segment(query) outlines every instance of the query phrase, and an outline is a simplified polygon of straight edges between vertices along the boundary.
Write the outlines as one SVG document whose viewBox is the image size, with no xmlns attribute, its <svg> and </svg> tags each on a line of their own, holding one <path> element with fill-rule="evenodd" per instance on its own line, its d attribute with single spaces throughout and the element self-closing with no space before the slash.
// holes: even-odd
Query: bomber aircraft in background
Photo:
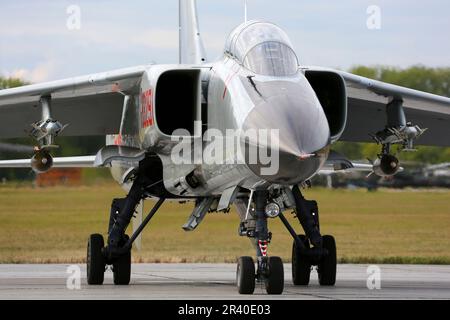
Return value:
<svg viewBox="0 0 450 320">
<path fill-rule="evenodd" d="M 282 294 L 284 286 L 284 272 L 281 258 L 269 255 L 270 236 L 268 218 L 279 218 L 293 238 L 292 259 L 292 272 L 294 285 L 309 284 L 311 266 L 317 266 L 320 285 L 334 286 L 336 277 L 336 246 L 333 236 L 321 234 L 317 203 L 302 196 L 301 187 L 322 170 L 368 170 L 382 176 L 394 175 L 401 167 L 391 148 L 394 144 L 405 150 L 413 149 L 416 138 L 423 145 L 450 146 L 450 99 L 362 77 L 336 70 L 301 65 L 288 37 L 280 27 L 266 21 L 247 21 L 235 28 L 226 41 L 223 56 L 215 62 L 207 61 L 198 26 L 195 0 L 179 0 L 180 27 L 180 60 L 178 64 L 162 65 L 152 64 L 20 87 L 0 91 L 0 138 L 35 137 L 37 144 L 32 159 L 0 160 L 0 167 L 31 167 L 38 172 L 44 172 L 54 167 L 111 167 L 113 178 L 128 191 L 127 197 L 112 200 L 107 242 L 99 233 L 89 236 L 87 255 L 87 280 L 89 284 L 103 284 L 106 266 L 112 265 L 115 284 L 128 284 L 130 280 L 132 245 L 163 202 L 167 199 L 195 201 L 195 206 L 183 229 L 190 231 L 199 225 L 207 212 L 223 212 L 235 205 L 240 218 L 239 234 L 251 240 L 256 252 L 256 261 L 251 257 L 239 257 L 237 268 L 237 288 L 241 294 L 253 294 L 256 282 L 264 283 L 268 294 Z M 106 135 L 106 144 L 96 155 L 81 155 L 77 157 L 52 158 L 51 153 L 59 134 L 70 136 Z M 374 140 L 380 144 L 380 154 L 372 164 L 355 164 L 330 149 L 337 140 L 360 142 Z M 304 231 L 300 236 L 282 213 L 292 208 Z M 129 238 L 125 233 L 136 209 L 141 222 Z M 142 221 L 142 201 L 149 198 L 158 199 L 149 213 Z"/>
</svg>

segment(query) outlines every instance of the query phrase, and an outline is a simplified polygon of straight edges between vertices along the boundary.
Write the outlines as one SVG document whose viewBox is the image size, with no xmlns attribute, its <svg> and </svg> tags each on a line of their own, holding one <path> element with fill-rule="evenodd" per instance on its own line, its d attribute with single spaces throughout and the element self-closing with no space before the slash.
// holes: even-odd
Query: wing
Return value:
<svg viewBox="0 0 450 320">
<path fill-rule="evenodd" d="M 403 108 L 407 121 L 424 128 L 429 128 L 417 141 L 417 144 L 422 145 L 450 146 L 450 98 L 423 92 L 363 77 L 341 71 L 319 67 L 305 67 L 305 70 L 334 72 L 340 75 L 344 80 L 346 84 L 347 98 L 347 120 L 346 127 L 340 139 L 344 141 L 361 142 L 374 142 L 369 135 L 385 128 L 386 124 L 386 106 L 392 98 L 403 100 Z"/>
<path fill-rule="evenodd" d="M 11 138 L 27 136 L 32 124 L 42 119 L 42 111 L 39 105 L 40 96 L 51 96 L 51 102 L 52 118 L 69 125 L 64 131 L 64 135 L 69 136 L 114 134 L 119 132 L 120 123 L 124 99 L 124 95 L 139 91 L 139 81 L 147 66 L 134 67 L 44 83 L 30 85 L 9 89 L 0 90 L 0 138 Z"/>
</svg>

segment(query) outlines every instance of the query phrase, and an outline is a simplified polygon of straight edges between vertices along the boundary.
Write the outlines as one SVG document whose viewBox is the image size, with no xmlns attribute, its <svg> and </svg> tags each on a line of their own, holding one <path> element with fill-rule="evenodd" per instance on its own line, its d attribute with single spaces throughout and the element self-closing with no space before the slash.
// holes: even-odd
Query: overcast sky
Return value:
<svg viewBox="0 0 450 320">
<path fill-rule="evenodd" d="M 37 0 L 33 1 L 17 0 L 0 0 L 0 75 L 21 77 L 33 82 L 51 80 L 153 62 L 162 63 L 176 63 L 178 59 L 178 0 L 134 0 L 130 1 L 98 0 L 77 0 L 65 1 Z M 354 65 L 373 65 L 378 64 L 405 67 L 416 64 L 431 66 L 450 66 L 450 0 L 410 1 L 402 0 L 248 0 L 248 19 L 263 19 L 276 23 L 284 29 L 291 39 L 301 64 L 326 66 L 347 69 Z M 213 60 L 221 54 L 225 40 L 229 32 L 244 19 L 243 0 L 198 0 L 200 25 L 209 59 Z M 66 25 L 69 15 L 66 11 L 70 5 L 77 5 L 81 11 L 81 25 L 79 30 L 69 30 Z M 381 29 L 370 29 L 366 26 L 370 15 L 366 12 L 370 5 L 377 5 L 381 11 Z"/>
</svg>

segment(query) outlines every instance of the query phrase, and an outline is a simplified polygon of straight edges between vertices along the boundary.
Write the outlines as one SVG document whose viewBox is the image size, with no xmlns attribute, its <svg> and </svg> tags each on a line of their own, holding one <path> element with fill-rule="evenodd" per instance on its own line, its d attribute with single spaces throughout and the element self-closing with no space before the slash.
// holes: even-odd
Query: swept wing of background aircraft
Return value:
<svg viewBox="0 0 450 320">
<path fill-rule="evenodd" d="M 236 205 L 241 221 L 240 234 L 250 239 L 256 250 L 256 267 L 252 257 L 240 257 L 237 269 L 237 284 L 240 294 L 253 294 L 256 281 L 264 282 L 268 294 L 281 294 L 284 287 L 284 271 L 281 259 L 267 254 L 271 236 L 268 227 L 268 219 L 278 217 L 293 237 L 292 264 L 294 285 L 309 284 L 311 265 L 317 265 L 320 285 L 334 285 L 336 277 L 336 247 L 334 237 L 320 234 L 317 202 L 303 198 L 300 187 L 321 170 L 368 170 L 383 176 L 394 175 L 400 168 L 398 160 L 390 151 L 394 143 L 405 149 L 412 149 L 417 138 L 422 145 L 450 146 L 450 99 L 326 68 L 301 66 L 289 39 L 283 30 L 274 24 L 262 21 L 248 21 L 236 27 L 228 37 L 222 58 L 214 62 L 207 61 L 198 26 L 195 0 L 180 0 L 180 64 L 146 65 L 9 89 L 0 91 L 0 138 L 33 136 L 37 143 L 32 159 L 0 161 L 0 167 L 31 167 L 38 172 L 44 172 L 54 167 L 95 167 L 110 166 L 113 177 L 129 192 L 125 198 L 112 200 L 108 237 L 106 243 L 101 235 L 93 233 L 88 240 L 87 277 L 89 284 L 103 284 L 105 265 L 112 265 L 115 284 L 128 284 L 130 280 L 131 260 L 131 246 L 165 199 L 195 200 L 195 208 L 183 228 L 188 231 L 196 228 L 208 211 L 228 211 L 232 204 Z M 243 161 L 216 163 L 207 159 L 213 141 L 201 137 L 212 129 L 227 137 L 227 129 L 236 132 L 275 130 L 278 134 L 274 139 L 260 141 L 237 135 L 241 149 L 226 150 L 226 159 Z M 59 133 L 69 136 L 106 135 L 106 145 L 94 156 L 52 158 L 51 152 Z M 381 145 L 379 157 L 371 164 L 355 164 L 330 149 L 335 141 L 374 141 Z M 277 152 L 278 171 L 267 174 L 267 163 L 261 160 L 251 161 L 245 150 L 254 145 Z M 150 198 L 158 199 L 151 211 L 129 238 L 125 233 L 135 211 L 143 200 Z M 172 156 L 178 139 L 192 138 L 192 144 L 187 144 L 192 156 L 200 156 L 201 162 L 176 163 Z M 282 213 L 294 208 L 305 235 L 298 235 Z"/>
</svg>

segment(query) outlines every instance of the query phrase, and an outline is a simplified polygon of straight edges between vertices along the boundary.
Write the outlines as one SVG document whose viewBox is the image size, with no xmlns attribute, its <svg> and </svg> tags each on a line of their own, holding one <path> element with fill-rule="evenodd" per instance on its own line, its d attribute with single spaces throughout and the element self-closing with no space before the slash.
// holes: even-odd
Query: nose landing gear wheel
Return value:
<svg viewBox="0 0 450 320">
<path fill-rule="evenodd" d="M 310 280 L 311 264 L 308 258 L 301 254 L 294 240 L 292 251 L 292 277 L 294 285 L 308 285 Z M 307 249 L 310 247 L 309 242 L 305 235 L 299 235 L 300 240 L 301 240 Z"/>
<path fill-rule="evenodd" d="M 237 268 L 237 274 L 236 272 L 238 292 L 241 294 L 253 294 L 255 287 L 255 266 L 252 257 L 245 256 L 239 258 Z"/>
<path fill-rule="evenodd" d="M 323 248 L 327 250 L 328 254 L 324 256 L 318 266 L 319 284 L 323 286 L 334 286 L 336 279 L 336 268 L 337 264 L 336 253 L 336 245 L 334 237 L 329 235 L 323 235 Z"/>
<path fill-rule="evenodd" d="M 87 253 L 87 280 L 88 284 L 93 285 L 99 285 L 103 284 L 104 279 L 104 275 L 106 263 L 103 255 L 102 250 L 104 246 L 104 240 L 102 235 L 98 234 L 91 234 L 88 240 Z"/>
<path fill-rule="evenodd" d="M 265 286 L 267 294 L 282 294 L 284 287 L 284 269 L 282 261 L 280 257 L 273 256 L 268 258 L 268 275 L 265 279 Z"/>
</svg>

